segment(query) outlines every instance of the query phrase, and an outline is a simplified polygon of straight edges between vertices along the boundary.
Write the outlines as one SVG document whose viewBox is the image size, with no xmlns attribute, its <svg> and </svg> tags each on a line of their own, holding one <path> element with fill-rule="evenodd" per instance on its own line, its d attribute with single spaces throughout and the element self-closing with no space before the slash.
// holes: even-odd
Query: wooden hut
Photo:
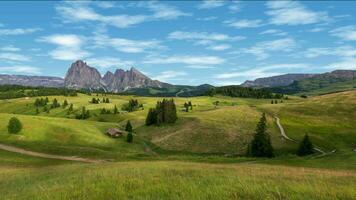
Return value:
<svg viewBox="0 0 356 200">
<path fill-rule="evenodd" d="M 106 132 L 108 136 L 115 138 L 123 136 L 125 132 L 119 129 L 115 128 L 111 128 L 106 131 Z"/>
</svg>

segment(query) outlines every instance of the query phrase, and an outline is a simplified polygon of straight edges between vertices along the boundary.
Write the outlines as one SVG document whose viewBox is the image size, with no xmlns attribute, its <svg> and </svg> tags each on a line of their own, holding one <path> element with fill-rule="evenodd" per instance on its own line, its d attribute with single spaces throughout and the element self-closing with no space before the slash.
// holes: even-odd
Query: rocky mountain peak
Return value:
<svg viewBox="0 0 356 200">
<path fill-rule="evenodd" d="M 74 62 L 69 69 L 65 78 L 65 86 L 69 88 L 78 89 L 104 89 L 111 92 L 120 92 L 132 88 L 157 87 L 169 86 L 169 84 L 164 83 L 157 81 L 152 80 L 148 77 L 135 68 L 133 67 L 129 70 L 118 69 L 113 73 L 109 71 L 105 73 L 104 77 L 101 77 L 100 73 L 94 68 L 87 65 L 87 63 L 81 60 L 77 60 L 79 61 Z"/>
<path fill-rule="evenodd" d="M 84 61 L 80 60 L 78 60 L 72 64 L 67 73 L 65 79 L 65 85 L 67 88 L 78 89 L 98 89 L 102 88 L 102 84 L 100 83 L 101 79 L 101 76 L 99 72 L 94 68 L 87 65 Z"/>
</svg>

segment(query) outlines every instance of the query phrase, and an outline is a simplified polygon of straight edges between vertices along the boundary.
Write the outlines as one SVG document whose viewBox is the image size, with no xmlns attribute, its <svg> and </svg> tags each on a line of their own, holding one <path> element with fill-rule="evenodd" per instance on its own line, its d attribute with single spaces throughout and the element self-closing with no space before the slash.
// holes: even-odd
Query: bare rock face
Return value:
<svg viewBox="0 0 356 200">
<path fill-rule="evenodd" d="M 127 90 L 133 88 L 156 87 L 160 88 L 170 84 L 163 83 L 155 80 L 153 80 L 146 76 L 136 69 L 134 68 L 129 69 L 131 70 L 125 71 L 121 69 L 117 69 L 113 75 L 111 72 L 107 72 L 103 79 L 104 84 L 105 82 L 106 88 L 107 90 L 113 92 L 119 92 Z"/>
<path fill-rule="evenodd" d="M 86 89 L 95 90 L 103 88 L 102 84 L 101 83 L 101 76 L 99 72 L 96 69 L 89 66 L 84 62 L 80 60 L 79 60 L 72 64 L 67 73 L 65 79 L 64 84 L 65 82 L 65 87 L 73 89 Z"/>
<path fill-rule="evenodd" d="M 42 76 L 36 76 L 16 75 L 9 75 L 3 74 L 5 75 L 0 75 L 0 85 L 20 85 L 24 86 L 41 87 L 64 87 L 64 81 L 63 79 L 58 77 Z"/>
<path fill-rule="evenodd" d="M 103 89 L 110 92 L 121 92 L 133 88 L 156 87 L 160 88 L 163 87 L 168 87 L 171 85 L 155 80 L 153 80 L 146 76 L 136 69 L 132 68 L 126 71 L 121 69 L 118 69 L 113 73 L 109 71 L 101 78 L 100 73 L 96 69 L 89 66 L 84 62 L 79 60 L 72 64 L 66 75 L 65 80 L 65 87 L 73 89 L 87 89 L 92 90 Z"/>
<path fill-rule="evenodd" d="M 287 74 L 283 75 L 275 76 L 263 78 L 259 78 L 253 81 L 246 81 L 242 84 L 241 85 L 245 87 L 271 87 L 286 86 L 291 84 L 295 81 L 298 81 L 304 79 L 310 78 L 315 76 L 317 74 Z"/>
</svg>

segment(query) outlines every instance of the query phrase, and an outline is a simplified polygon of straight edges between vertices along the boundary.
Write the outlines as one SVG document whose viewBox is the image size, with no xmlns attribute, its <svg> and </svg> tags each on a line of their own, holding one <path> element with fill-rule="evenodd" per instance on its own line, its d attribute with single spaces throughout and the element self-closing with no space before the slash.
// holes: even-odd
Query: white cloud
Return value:
<svg viewBox="0 0 356 200">
<path fill-rule="evenodd" d="M 61 46 L 70 47 L 74 48 L 79 46 L 82 45 L 83 41 L 82 37 L 72 34 L 64 35 L 57 34 L 53 35 L 40 38 L 39 41 L 50 43 Z"/>
<path fill-rule="evenodd" d="M 228 8 L 230 8 L 228 9 L 232 12 L 237 12 L 241 10 L 241 6 L 239 1 L 231 1 L 233 2 L 228 2 L 230 3 Z"/>
<path fill-rule="evenodd" d="M 315 58 L 321 56 L 329 56 L 348 57 L 352 57 L 356 56 L 356 49 L 351 46 L 339 46 L 341 47 L 325 48 L 309 48 L 304 52 L 302 53 L 305 57 L 310 58 Z"/>
<path fill-rule="evenodd" d="M 35 74 L 41 74 L 41 70 L 39 68 L 30 66 L 22 65 L 18 65 L 20 66 L 10 66 L 0 67 L 0 73 L 10 73 L 10 74 L 14 73 L 18 73 Z"/>
<path fill-rule="evenodd" d="M 225 44 L 221 44 L 219 45 L 212 45 L 207 47 L 207 49 L 217 51 L 223 51 L 231 48 L 231 45 Z"/>
<path fill-rule="evenodd" d="M 331 31 L 330 32 L 332 36 L 335 36 L 341 38 L 342 40 L 351 41 L 356 41 L 356 26 L 345 26 L 343 27 L 337 28 Z"/>
<path fill-rule="evenodd" d="M 79 49 L 62 48 L 60 47 L 49 52 L 49 54 L 53 59 L 60 60 L 66 60 L 71 61 L 76 60 L 83 59 L 91 55 L 89 52 Z"/>
<path fill-rule="evenodd" d="M 124 68 L 130 65 L 132 65 L 135 63 L 132 61 L 128 61 L 122 60 L 118 58 L 106 57 L 95 57 L 86 59 L 86 61 L 89 65 L 94 67 L 103 69 L 110 68 L 120 68 L 124 67 Z"/>
<path fill-rule="evenodd" d="M 141 53 L 147 51 L 145 50 L 154 49 L 160 49 L 164 47 L 162 46 L 161 46 L 159 41 L 155 40 L 133 40 L 122 38 L 111 38 L 108 36 L 103 34 L 99 34 L 94 37 L 94 42 L 96 47 L 111 47 L 117 50 L 118 51 L 128 53 Z"/>
<path fill-rule="evenodd" d="M 185 68 L 198 69 L 211 69 L 216 68 L 214 66 L 210 66 L 200 65 L 189 65 L 184 67 L 187 67 Z"/>
<path fill-rule="evenodd" d="M 98 1 L 96 2 L 95 2 L 98 7 L 106 9 L 109 8 L 111 8 L 115 7 L 115 2 L 111 1 Z"/>
<path fill-rule="evenodd" d="M 186 72 L 180 71 L 164 71 L 162 72 L 158 75 L 153 78 L 154 80 L 167 81 L 172 80 L 176 80 L 176 78 L 182 76 L 186 76 L 187 74 Z"/>
<path fill-rule="evenodd" d="M 79 59 L 83 59 L 91 55 L 90 54 L 89 52 L 82 49 L 81 46 L 82 46 L 85 39 L 82 37 L 77 35 L 71 34 L 56 34 L 54 35 L 46 36 L 39 39 L 37 41 L 49 43 L 56 45 L 57 45 L 57 48 L 49 52 L 49 54 L 53 59 L 60 60 L 71 60 L 71 61 Z"/>
<path fill-rule="evenodd" d="M 169 39 L 184 40 L 190 41 L 197 45 L 202 45 L 207 46 L 206 49 L 217 51 L 222 51 L 231 48 L 231 45 L 227 44 L 216 44 L 216 42 L 225 42 L 229 41 L 229 42 L 241 40 L 245 39 L 245 37 L 241 36 L 230 36 L 225 34 L 219 33 L 198 32 L 191 32 L 177 31 L 173 31 L 175 32 L 171 32 L 168 36 Z"/>
<path fill-rule="evenodd" d="M 38 31 L 42 29 L 36 28 L 29 28 L 25 29 L 21 28 L 17 28 L 15 29 L 0 29 L 0 36 L 3 35 L 23 35 L 33 33 Z"/>
<path fill-rule="evenodd" d="M 325 28 L 319 27 L 314 27 L 316 28 L 309 29 L 308 32 L 317 33 L 315 32 L 320 32 L 325 30 Z"/>
<path fill-rule="evenodd" d="M 175 19 L 179 17 L 187 16 L 191 16 L 191 14 L 190 13 L 186 13 L 172 6 L 164 5 L 166 4 L 161 4 L 156 2 L 150 1 L 151 2 L 147 2 L 147 8 L 151 10 L 153 13 L 152 17 L 159 20 L 166 20 Z"/>
<path fill-rule="evenodd" d="M 12 45 L 10 45 L 6 46 L 0 47 L 0 51 L 5 51 L 16 52 L 21 50 L 21 49 L 16 47 Z"/>
<path fill-rule="evenodd" d="M 180 64 L 195 65 L 218 65 L 224 63 L 225 61 L 224 59 L 219 57 L 213 56 L 192 56 L 188 55 L 190 56 L 180 56 L 160 57 L 162 58 L 157 57 L 153 58 L 149 58 L 148 60 L 143 61 L 143 63 L 152 64 L 177 64 L 182 63 Z"/>
<path fill-rule="evenodd" d="M 32 59 L 29 57 L 21 54 L 11 53 L 0 53 L 0 59 L 1 59 L 9 61 L 29 61 Z"/>
<path fill-rule="evenodd" d="M 263 26 L 262 22 L 263 21 L 258 19 L 254 20 L 243 19 L 241 20 L 230 20 L 224 21 L 224 23 L 231 27 L 238 28 L 254 28 Z"/>
<path fill-rule="evenodd" d="M 186 40 L 203 40 L 222 41 L 233 41 L 245 39 L 245 37 L 241 36 L 231 36 L 224 34 L 219 33 L 197 32 L 191 32 L 177 31 L 173 31 L 175 32 L 171 32 L 168 36 L 169 39 Z"/>
<path fill-rule="evenodd" d="M 327 12 L 316 12 L 308 9 L 304 6 L 298 2 L 294 1 L 270 1 L 266 3 L 269 10 L 265 13 L 270 16 L 270 23 L 277 25 L 302 25 L 328 21 L 329 19 Z"/>
<path fill-rule="evenodd" d="M 199 6 L 198 4 L 198 9 L 211 9 L 220 7 L 225 5 L 225 2 L 220 0 L 207 0 L 203 1 Z"/>
<path fill-rule="evenodd" d="M 190 16 L 191 14 L 183 12 L 174 7 L 162 4 L 155 2 L 141 2 L 137 4 L 153 12 L 149 15 L 129 15 L 125 14 L 115 15 L 103 15 L 98 13 L 93 9 L 89 5 L 89 3 L 76 2 L 66 2 L 56 7 L 57 12 L 60 14 L 64 22 L 68 23 L 88 21 L 95 22 L 99 22 L 103 24 L 108 25 L 114 26 L 120 28 L 127 28 L 147 21 L 166 20 L 175 19 L 182 16 Z"/>
<path fill-rule="evenodd" d="M 329 69 L 337 69 L 341 70 L 339 69 L 350 70 L 356 70 L 356 58 L 346 58 L 342 60 L 342 61 L 329 64 L 327 67 Z"/>
<path fill-rule="evenodd" d="M 215 16 L 211 16 L 209 17 L 205 17 L 197 18 L 198 21 L 210 21 L 215 20 L 218 18 Z"/>
<path fill-rule="evenodd" d="M 219 74 L 214 78 L 223 79 L 228 79 L 240 77 L 247 77 L 250 79 L 254 79 L 263 77 L 267 77 L 274 76 L 282 74 L 282 72 L 276 72 L 275 70 L 279 71 L 283 70 L 298 69 L 304 69 L 309 67 L 309 65 L 304 63 L 299 63 L 291 64 L 293 63 L 289 63 L 287 64 L 278 64 L 263 66 L 256 67 L 255 69 L 245 70 L 246 71 L 232 72 L 220 74 Z"/>
<path fill-rule="evenodd" d="M 249 48 L 244 48 L 238 51 L 237 53 L 247 53 L 252 54 L 256 56 L 258 60 L 262 60 L 268 58 L 269 56 L 269 52 L 274 52 L 279 51 L 288 52 L 295 48 L 297 45 L 294 39 L 290 38 L 282 38 L 284 39 L 280 39 L 269 41 L 261 42 L 256 44 L 256 45 Z"/>
<path fill-rule="evenodd" d="M 97 13 L 91 8 L 86 5 L 73 3 L 67 3 L 56 7 L 57 12 L 60 14 L 64 22 L 68 23 L 71 22 L 79 22 L 88 21 L 99 22 L 110 25 L 120 28 L 124 28 L 137 24 L 141 23 L 147 20 L 147 16 L 139 15 L 119 15 L 105 16 Z"/>
<path fill-rule="evenodd" d="M 287 33 L 277 29 L 270 29 L 263 31 L 258 34 L 264 35 L 267 34 L 279 36 L 283 36 L 287 35 Z"/>
</svg>

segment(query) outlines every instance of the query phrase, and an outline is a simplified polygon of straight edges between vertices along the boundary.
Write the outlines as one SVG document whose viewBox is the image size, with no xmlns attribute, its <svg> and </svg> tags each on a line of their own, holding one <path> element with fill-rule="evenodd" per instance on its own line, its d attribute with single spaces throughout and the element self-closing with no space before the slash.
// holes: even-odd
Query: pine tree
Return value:
<svg viewBox="0 0 356 200">
<path fill-rule="evenodd" d="M 132 126 L 130 122 L 130 120 L 128 120 L 125 128 L 125 131 L 130 132 L 134 131 L 133 130 Z"/>
<path fill-rule="evenodd" d="M 73 110 L 73 104 L 70 104 L 68 111 L 68 112 L 72 112 Z"/>
<path fill-rule="evenodd" d="M 264 112 L 257 126 L 256 131 L 253 139 L 249 147 L 249 152 L 251 156 L 256 157 L 274 157 L 273 148 L 271 144 L 270 137 L 268 133 L 266 132 L 267 128 L 266 118 Z"/>
<path fill-rule="evenodd" d="M 37 107 L 36 109 L 36 115 L 40 114 L 39 113 L 39 109 Z"/>
<path fill-rule="evenodd" d="M 157 114 L 156 109 L 152 108 L 150 108 L 146 118 L 146 125 L 148 126 L 154 124 L 158 123 L 157 122 Z"/>
<path fill-rule="evenodd" d="M 14 134 L 16 134 L 20 132 L 22 128 L 22 124 L 21 124 L 20 120 L 15 117 L 13 117 L 9 120 L 8 127 L 8 132 Z"/>
<path fill-rule="evenodd" d="M 63 103 L 63 108 L 66 108 L 68 105 L 68 101 L 65 99 Z"/>
<path fill-rule="evenodd" d="M 115 104 L 114 111 L 113 110 L 114 114 L 117 114 L 118 113 L 118 109 L 116 105 Z"/>
<path fill-rule="evenodd" d="M 193 108 L 193 106 L 190 100 L 188 103 L 188 105 L 190 108 L 191 111 Z"/>
<path fill-rule="evenodd" d="M 133 136 L 132 132 L 129 132 L 127 135 L 127 141 L 128 143 L 132 143 L 133 141 Z"/>
<path fill-rule="evenodd" d="M 297 151 L 297 155 L 300 156 L 304 156 L 309 155 L 314 153 L 313 150 L 313 145 L 310 140 L 308 135 L 306 134 L 301 142 L 300 141 L 299 147 Z"/>
<path fill-rule="evenodd" d="M 189 107 L 188 103 L 185 102 L 184 105 L 185 111 L 188 112 L 189 111 Z"/>
</svg>

